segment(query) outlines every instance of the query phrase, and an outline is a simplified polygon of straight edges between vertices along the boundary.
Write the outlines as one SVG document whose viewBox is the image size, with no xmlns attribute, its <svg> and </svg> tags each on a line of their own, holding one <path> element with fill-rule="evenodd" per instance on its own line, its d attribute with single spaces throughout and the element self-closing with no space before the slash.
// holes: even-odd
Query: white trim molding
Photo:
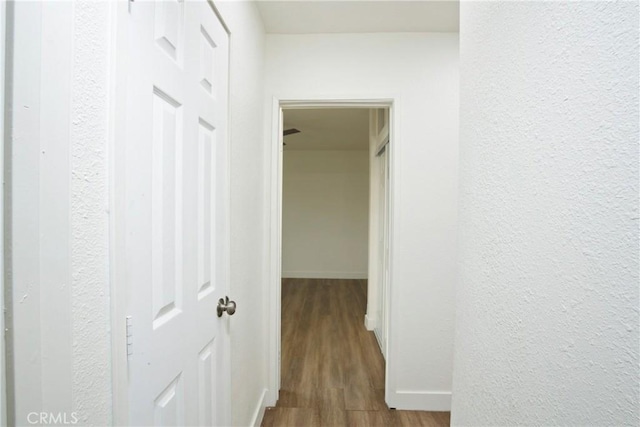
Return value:
<svg viewBox="0 0 640 427">
<path fill-rule="evenodd" d="M 128 60 L 128 28 L 129 20 L 128 3 L 119 1 L 112 3 L 110 9 L 111 29 L 110 64 L 109 83 L 110 87 L 108 120 L 109 126 L 108 154 L 109 204 L 109 269 L 111 312 L 111 354 L 112 420 L 114 425 L 129 425 L 129 401 L 128 397 L 129 377 L 127 355 L 127 345 L 125 329 L 129 294 L 129 289 L 124 285 L 126 272 L 120 254 L 125 244 L 125 228 L 120 216 L 125 209 L 123 194 L 125 190 L 124 167 L 124 145 L 117 142 L 124 140 L 126 135 L 126 108 L 120 108 L 126 104 L 129 65 Z"/>
<path fill-rule="evenodd" d="M 255 427 L 260 427 L 264 416 L 267 405 L 266 406 L 266 401 L 268 390 L 264 388 L 263 390 L 257 404 L 250 422 L 250 426 Z"/>
<path fill-rule="evenodd" d="M 328 271 L 282 271 L 282 278 L 299 278 L 322 279 L 367 279 L 368 274 L 366 271 L 362 272 L 350 272 Z"/>
<path fill-rule="evenodd" d="M 394 408 L 400 410 L 415 410 L 443 412 L 447 412 L 451 410 L 451 400 L 452 392 L 412 391 L 403 390 L 390 393 L 387 393 L 387 403 L 390 408 Z"/>
<path fill-rule="evenodd" d="M 371 316 L 367 313 L 365 316 L 364 320 L 365 328 L 370 331 L 373 331 L 375 327 L 377 324 L 377 320 L 372 314 Z"/>
<path fill-rule="evenodd" d="M 5 191 L 3 187 L 0 199 L 0 223 L 2 228 L 0 228 L 0 268 L 2 272 L 0 276 L 0 309 L 3 311 L 0 314 L 0 331 L 2 335 L 0 338 L 0 425 L 8 425 L 6 396 L 8 391 L 6 385 L 6 351 L 5 338 L 7 334 L 5 332 L 5 319 L 6 313 L 4 297 L 5 293 L 4 268 L 5 251 L 4 244 L 4 207 Z M 5 183 L 4 176 L 5 173 L 4 160 L 5 145 L 8 139 L 5 136 L 4 118 L 5 104 L 7 101 L 5 91 L 5 71 L 6 67 L 5 58 L 6 34 L 7 25 L 6 6 L 6 2 L 0 2 L 0 93 L 2 93 L 2 99 L 0 105 L 0 134 L 4 142 L 0 150 L 0 175 Z"/>
<path fill-rule="evenodd" d="M 269 358 L 268 365 L 268 389 L 266 395 L 266 406 L 274 406 L 277 402 L 280 386 L 280 359 L 281 341 L 280 328 L 281 318 L 282 244 L 281 240 L 282 226 L 282 113 L 283 109 L 302 108 L 390 108 L 391 137 L 393 141 L 390 147 L 390 176 L 391 188 L 389 214 L 389 267 L 391 282 L 393 282 L 394 248 L 393 235 L 395 173 L 396 169 L 394 163 L 396 157 L 393 153 L 401 147 L 399 128 L 399 113 L 401 98 L 396 94 L 370 94 L 352 96 L 310 93 L 282 96 L 275 96 L 267 100 L 266 108 L 271 110 L 271 114 L 265 114 L 265 131 L 270 142 L 270 185 L 269 198 L 270 216 L 269 257 L 268 322 Z M 393 348 L 394 338 L 393 334 L 394 288 L 391 286 L 387 307 L 388 312 L 387 356 L 385 371 L 385 397 L 388 404 L 390 396 L 394 396 L 396 369 L 393 364 L 395 353 L 388 350 Z"/>
</svg>

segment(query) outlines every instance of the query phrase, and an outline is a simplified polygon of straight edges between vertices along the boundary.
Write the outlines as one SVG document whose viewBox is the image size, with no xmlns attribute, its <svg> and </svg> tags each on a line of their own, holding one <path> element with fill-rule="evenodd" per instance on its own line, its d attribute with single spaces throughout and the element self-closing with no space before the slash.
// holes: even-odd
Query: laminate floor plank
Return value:
<svg viewBox="0 0 640 427">
<path fill-rule="evenodd" d="M 313 427 L 322 427 L 318 410 L 317 409 L 303 408 L 283 408 L 278 407 L 274 408 L 268 408 L 265 412 L 265 416 L 261 425 L 264 427 L 281 427 L 279 426 L 294 427 L 306 426 Z"/>
<path fill-rule="evenodd" d="M 443 425 L 447 425 L 449 424 L 444 424 L 434 416 L 435 412 L 419 411 L 396 411 L 397 421 L 397 425 L 403 427 L 439 427 Z"/>
<path fill-rule="evenodd" d="M 344 392 L 345 408 L 348 410 L 373 411 L 388 410 L 384 398 L 384 390 L 380 389 L 374 389 L 370 387 L 366 387 L 355 384 L 357 385 L 347 387 Z"/>
<path fill-rule="evenodd" d="M 435 419 L 440 426 L 449 426 L 450 424 L 450 412 L 430 412 L 430 413 Z"/>
<path fill-rule="evenodd" d="M 329 426 L 334 427 L 348 426 L 347 411 L 343 410 L 335 410 L 320 410 L 320 422 L 321 426 Z"/>
<path fill-rule="evenodd" d="M 392 426 L 395 424 L 389 411 L 347 411 L 347 426 L 352 427 L 387 427 Z"/>
<path fill-rule="evenodd" d="M 281 388 L 276 408 L 267 408 L 261 425 L 265 427 L 296 426 L 304 427 L 327 426 L 352 426 L 443 427 L 449 425 L 450 417 L 448 412 L 403 411 L 389 410 L 384 400 L 384 380 L 385 364 L 374 334 L 363 326 L 367 300 L 367 280 L 320 279 L 282 279 L 282 311 Z"/>
</svg>

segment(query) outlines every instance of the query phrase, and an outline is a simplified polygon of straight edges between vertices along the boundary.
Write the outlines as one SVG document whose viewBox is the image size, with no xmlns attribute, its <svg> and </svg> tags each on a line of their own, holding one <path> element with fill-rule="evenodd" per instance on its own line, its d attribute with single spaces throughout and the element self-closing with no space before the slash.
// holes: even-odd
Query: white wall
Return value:
<svg viewBox="0 0 640 427">
<path fill-rule="evenodd" d="M 282 277 L 357 279 L 367 277 L 368 257 L 368 207 L 369 186 L 368 151 L 291 151 L 284 149 L 283 186 L 282 267 Z"/>
<path fill-rule="evenodd" d="M 268 150 L 264 143 L 263 123 L 264 63 L 265 36 L 260 16 L 253 2 L 220 1 L 216 3 L 231 33 L 230 42 L 230 104 L 231 176 L 231 275 L 230 298 L 237 302 L 238 310 L 231 319 L 232 420 L 234 425 L 245 426 L 260 420 L 267 379 L 266 337 L 267 279 L 265 256 L 268 235 L 266 226 L 268 217 L 265 211 L 265 194 L 267 182 L 263 177 Z"/>
<path fill-rule="evenodd" d="M 392 166 L 395 176 L 392 185 L 395 196 L 392 247 L 393 252 L 391 296 L 393 308 L 389 362 L 390 382 L 387 392 L 387 401 L 391 406 L 401 408 L 444 409 L 449 408 L 452 376 L 455 266 L 456 256 L 458 146 L 458 34 L 437 34 L 405 33 L 397 34 L 271 35 L 267 35 L 266 104 L 270 115 L 274 96 L 284 99 L 342 97 L 399 96 L 399 102 L 395 111 L 399 116 Z"/>
<path fill-rule="evenodd" d="M 638 3 L 568 2 L 462 2 L 461 7 L 461 166 L 460 275 L 458 288 L 452 425 L 638 425 L 640 420 L 639 395 L 639 326 L 638 151 L 639 147 L 638 106 Z"/>
<path fill-rule="evenodd" d="M 13 284 L 12 300 L 15 373 L 15 422 L 19 425 L 28 425 L 27 413 L 45 411 L 55 414 L 61 413 L 83 425 L 108 425 L 111 421 L 110 344 L 109 330 L 107 142 L 108 134 L 108 80 L 109 4 L 88 2 L 17 2 L 8 6 L 13 28 L 7 46 L 10 60 L 9 85 L 12 109 L 9 116 L 11 174 L 7 186 L 12 198 L 8 210 L 11 231 L 7 247 L 11 252 L 8 267 Z"/>
</svg>

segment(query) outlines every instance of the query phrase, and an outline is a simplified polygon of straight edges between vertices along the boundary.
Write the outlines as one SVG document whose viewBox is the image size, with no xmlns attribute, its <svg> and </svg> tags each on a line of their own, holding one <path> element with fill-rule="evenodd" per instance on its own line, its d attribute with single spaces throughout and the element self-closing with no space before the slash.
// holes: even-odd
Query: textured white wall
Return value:
<svg viewBox="0 0 640 427">
<path fill-rule="evenodd" d="M 107 180 L 109 3 L 79 1 L 75 2 L 17 2 L 11 5 L 12 28 L 9 46 L 11 70 L 9 80 L 12 107 L 9 126 L 11 130 L 10 236 L 13 319 L 15 374 L 15 421 L 17 425 L 28 425 L 28 413 L 44 411 L 65 416 L 83 425 L 108 425 L 111 421 L 111 400 L 108 259 L 108 193 Z"/>
<path fill-rule="evenodd" d="M 462 2 L 461 9 L 460 41 L 461 73 L 461 162 L 460 269 L 457 303 L 452 425 L 639 425 L 639 401 L 638 156 L 638 2 Z"/>
<path fill-rule="evenodd" d="M 267 35 L 266 104 L 270 115 L 273 95 L 282 99 L 395 96 L 399 98 L 397 139 L 391 166 L 395 174 L 392 186 L 394 195 L 392 248 L 394 252 L 391 267 L 391 300 L 397 310 L 392 313 L 391 333 L 393 345 L 388 358 L 392 380 L 387 391 L 388 403 L 399 408 L 428 409 L 449 409 L 452 374 L 454 311 L 454 286 L 456 275 L 457 196 L 458 178 L 458 35 L 451 33 Z"/>
<path fill-rule="evenodd" d="M 111 392 L 110 319 L 108 268 L 108 201 L 107 170 L 108 104 L 109 5 L 104 2 L 86 2 L 74 3 L 73 70 L 71 86 L 70 131 L 70 232 L 72 336 L 73 370 L 72 385 L 73 407 L 78 413 L 79 422 L 88 425 L 103 425 L 111 422 Z"/>
<path fill-rule="evenodd" d="M 368 200 L 369 186 L 368 151 L 289 151 L 284 149 L 283 188 L 282 265 L 282 277 L 344 278 L 342 279 L 367 278 L 368 256 Z"/>
<path fill-rule="evenodd" d="M 264 174 L 267 152 L 263 132 L 264 50 L 265 36 L 260 16 L 254 3 L 243 1 L 221 1 L 216 3 L 231 33 L 230 44 L 230 120 L 231 156 L 231 273 L 230 298 L 237 302 L 238 310 L 231 320 L 232 420 L 234 425 L 249 426 L 259 414 L 267 379 L 266 360 L 267 308 L 265 247 L 267 238 L 265 204 L 265 184 Z"/>
</svg>

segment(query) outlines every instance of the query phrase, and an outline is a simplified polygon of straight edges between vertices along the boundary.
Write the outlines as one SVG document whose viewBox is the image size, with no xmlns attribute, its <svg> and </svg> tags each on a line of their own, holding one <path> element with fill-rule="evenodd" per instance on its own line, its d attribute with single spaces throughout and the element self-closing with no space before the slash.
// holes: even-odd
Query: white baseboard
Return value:
<svg viewBox="0 0 640 427">
<path fill-rule="evenodd" d="M 372 331 L 373 331 L 376 326 L 377 323 L 375 318 L 372 316 L 367 315 L 369 314 L 365 314 L 365 316 L 364 323 L 367 330 Z"/>
<path fill-rule="evenodd" d="M 267 389 L 264 389 L 258 402 L 252 418 L 250 425 L 254 427 L 260 427 L 262 420 L 264 416 L 266 407 L 265 402 L 267 393 Z"/>
<path fill-rule="evenodd" d="M 282 271 L 282 278 L 305 278 L 328 279 L 367 279 L 368 275 L 368 272 L 347 272 L 325 271 Z"/>
<path fill-rule="evenodd" d="M 386 361 L 386 356 L 384 350 L 379 328 L 374 328 L 373 330 L 376 341 L 382 354 Z"/>
<path fill-rule="evenodd" d="M 400 410 L 442 411 L 451 411 L 451 392 L 439 392 L 417 391 L 397 391 L 388 394 L 388 404 L 391 409 L 391 407 Z"/>
</svg>

